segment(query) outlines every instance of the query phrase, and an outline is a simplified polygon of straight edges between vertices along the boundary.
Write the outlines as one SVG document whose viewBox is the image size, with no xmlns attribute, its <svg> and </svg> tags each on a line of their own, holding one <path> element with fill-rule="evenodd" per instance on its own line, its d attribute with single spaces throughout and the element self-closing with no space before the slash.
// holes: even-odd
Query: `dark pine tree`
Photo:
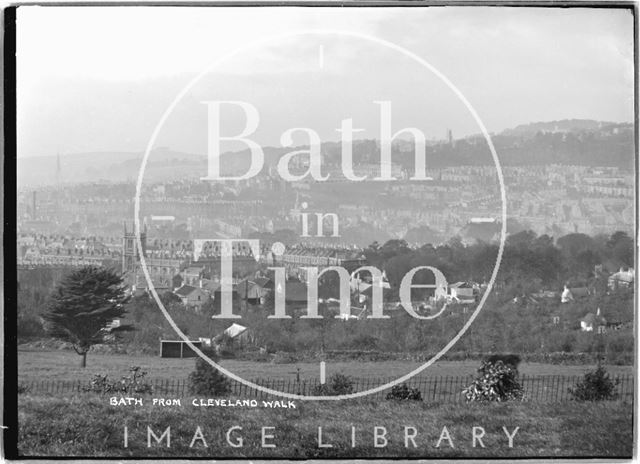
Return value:
<svg viewBox="0 0 640 464">
<path fill-rule="evenodd" d="M 74 349 L 81 357 L 81 367 L 86 367 L 86 355 L 92 345 L 104 343 L 108 336 L 127 330 L 132 330 L 132 327 L 127 325 L 109 328 L 113 321 L 124 316 L 126 312 L 125 305 L 129 299 L 125 292 L 122 277 L 110 269 L 92 266 L 86 266 L 72 272 L 64 277 L 52 294 L 51 301 L 43 317 L 46 322 L 46 330 L 49 335 L 72 344 Z"/>
</svg>

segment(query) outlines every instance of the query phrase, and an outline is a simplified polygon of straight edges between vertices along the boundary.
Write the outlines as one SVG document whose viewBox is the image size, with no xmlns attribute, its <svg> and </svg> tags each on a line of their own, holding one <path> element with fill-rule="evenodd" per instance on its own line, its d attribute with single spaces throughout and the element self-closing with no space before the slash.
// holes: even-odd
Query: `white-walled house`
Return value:
<svg viewBox="0 0 640 464">
<path fill-rule="evenodd" d="M 580 321 L 580 326 L 582 331 L 589 332 L 597 331 L 599 333 L 604 333 L 606 329 L 606 325 L 607 321 L 601 314 L 600 308 L 599 307 L 596 314 L 590 313 L 586 314 Z"/>
<path fill-rule="evenodd" d="M 463 302 L 475 302 L 477 290 L 471 283 L 465 282 L 457 282 L 448 286 L 449 295 L 451 298 Z"/>
</svg>

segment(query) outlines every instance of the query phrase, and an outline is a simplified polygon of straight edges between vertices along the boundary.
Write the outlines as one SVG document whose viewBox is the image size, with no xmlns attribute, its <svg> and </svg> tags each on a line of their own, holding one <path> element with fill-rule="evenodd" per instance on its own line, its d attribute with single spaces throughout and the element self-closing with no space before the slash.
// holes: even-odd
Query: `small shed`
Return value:
<svg viewBox="0 0 640 464">
<path fill-rule="evenodd" d="M 565 284 L 563 291 L 561 295 L 561 303 L 566 303 L 589 296 L 591 293 L 590 289 L 586 287 L 574 287 L 568 288 Z"/>
<path fill-rule="evenodd" d="M 160 340 L 160 358 L 193 358 L 198 356 L 184 340 Z M 202 341 L 190 341 L 196 348 L 201 349 L 202 345 Z"/>
<path fill-rule="evenodd" d="M 599 307 L 596 314 L 590 313 L 586 314 L 581 320 L 580 323 L 582 331 L 589 332 L 597 331 L 599 333 L 604 333 L 606 330 L 607 321 L 600 313 Z"/>
<path fill-rule="evenodd" d="M 250 340 L 250 332 L 248 328 L 239 324 L 234 323 L 216 337 L 215 336 L 216 343 L 220 343 L 225 338 L 227 339 L 226 343 L 228 344 L 230 342 L 235 345 L 240 347 L 251 341 Z"/>
<path fill-rule="evenodd" d="M 250 280 L 246 279 L 241 282 L 237 284 L 236 289 L 238 294 L 240 298 L 249 302 L 253 304 L 259 304 L 263 295 L 261 288 L 254 282 Z"/>
<path fill-rule="evenodd" d="M 184 306 L 189 307 L 195 307 L 199 310 L 210 298 L 209 294 L 199 287 L 195 287 L 188 285 L 184 285 L 177 290 L 173 293 L 178 296 L 182 302 Z"/>
<path fill-rule="evenodd" d="M 448 286 L 449 293 L 452 299 L 456 299 L 462 301 L 475 301 L 476 296 L 476 292 L 473 285 L 467 282 L 457 282 Z"/>
<path fill-rule="evenodd" d="M 247 335 L 248 328 L 243 326 L 239 324 L 234 323 L 230 326 L 224 330 L 224 334 L 228 336 L 232 339 L 240 339 Z"/>
<path fill-rule="evenodd" d="M 619 271 L 611 275 L 608 279 L 608 287 L 612 290 L 616 290 L 619 288 L 632 288 L 634 284 L 635 276 L 634 270 L 631 268 L 624 270 L 621 268 Z"/>
</svg>

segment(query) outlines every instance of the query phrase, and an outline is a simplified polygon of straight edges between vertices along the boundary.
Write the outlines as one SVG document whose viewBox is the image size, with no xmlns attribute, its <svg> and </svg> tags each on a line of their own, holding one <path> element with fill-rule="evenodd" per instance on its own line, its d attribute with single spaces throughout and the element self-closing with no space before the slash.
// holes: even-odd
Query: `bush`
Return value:
<svg viewBox="0 0 640 464">
<path fill-rule="evenodd" d="M 189 374 L 189 389 L 190 393 L 200 395 L 222 395 L 231 391 L 228 379 L 214 367 L 200 357 L 196 359 L 195 370 Z M 202 350 L 212 361 L 217 361 L 217 357 L 214 351 L 210 350 Z"/>
<path fill-rule="evenodd" d="M 32 390 L 31 389 L 28 385 L 23 384 L 19 384 L 17 388 L 17 393 L 19 394 L 23 394 L 28 393 Z"/>
<path fill-rule="evenodd" d="M 507 366 L 511 367 L 517 374 L 518 367 L 521 361 L 521 356 L 514 354 L 494 354 L 488 356 L 485 361 L 489 363 L 494 364 L 500 361 Z"/>
<path fill-rule="evenodd" d="M 593 401 L 612 400 L 618 397 L 618 393 L 616 391 L 616 387 L 619 383 L 619 379 L 612 380 L 606 370 L 602 365 L 598 365 L 596 370 L 585 374 L 584 379 L 577 384 L 574 388 L 567 389 L 574 399 L 578 401 Z"/>
<path fill-rule="evenodd" d="M 217 354 L 222 358 L 235 358 L 236 350 L 234 344 L 234 339 L 224 333 L 215 338 L 215 343 L 217 347 Z"/>
<path fill-rule="evenodd" d="M 153 393 L 153 386 L 145 379 L 147 372 L 143 371 L 137 366 L 130 367 L 130 375 L 126 376 L 122 376 L 121 380 L 117 381 L 110 381 L 107 375 L 95 374 L 91 382 L 87 385 L 82 387 L 83 391 L 99 393 L 103 394 L 119 392 L 124 393 L 128 393 L 149 394 Z"/>
<path fill-rule="evenodd" d="M 422 401 L 422 397 L 421 393 L 418 389 L 414 388 L 409 388 L 406 384 L 402 383 L 404 384 L 393 386 L 391 392 L 386 395 L 386 400 L 407 400 Z"/>
<path fill-rule="evenodd" d="M 353 392 L 353 382 L 350 377 L 337 373 L 330 377 L 329 381 L 324 384 L 318 385 L 313 389 L 313 396 L 336 396 L 349 394 Z"/>
<path fill-rule="evenodd" d="M 376 350 L 378 347 L 378 339 L 375 337 L 368 334 L 360 334 L 354 338 L 354 339 L 342 344 L 343 347 L 348 349 L 369 350 Z"/>
<path fill-rule="evenodd" d="M 525 396 L 524 391 L 517 378 L 517 371 L 510 366 L 504 364 L 501 360 L 494 363 L 484 361 L 479 371 L 479 376 L 466 388 L 462 392 L 465 397 L 467 402 L 476 401 L 482 402 L 495 401 L 500 402 L 510 400 L 524 400 Z"/>
</svg>

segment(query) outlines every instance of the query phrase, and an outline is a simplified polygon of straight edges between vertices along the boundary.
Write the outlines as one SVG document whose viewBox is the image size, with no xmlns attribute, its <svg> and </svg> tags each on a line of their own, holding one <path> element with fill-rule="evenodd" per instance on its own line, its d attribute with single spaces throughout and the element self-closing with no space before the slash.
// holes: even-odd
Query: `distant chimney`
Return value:
<svg viewBox="0 0 640 464">
<path fill-rule="evenodd" d="M 600 308 L 597 308 L 597 312 L 596 314 L 597 316 L 601 316 L 601 312 Z"/>
<path fill-rule="evenodd" d="M 201 277 L 199 280 L 199 287 L 202 288 L 203 288 L 203 280 Z"/>
<path fill-rule="evenodd" d="M 37 208 L 37 204 L 36 191 L 33 191 L 32 194 L 32 219 L 36 219 Z"/>
</svg>

